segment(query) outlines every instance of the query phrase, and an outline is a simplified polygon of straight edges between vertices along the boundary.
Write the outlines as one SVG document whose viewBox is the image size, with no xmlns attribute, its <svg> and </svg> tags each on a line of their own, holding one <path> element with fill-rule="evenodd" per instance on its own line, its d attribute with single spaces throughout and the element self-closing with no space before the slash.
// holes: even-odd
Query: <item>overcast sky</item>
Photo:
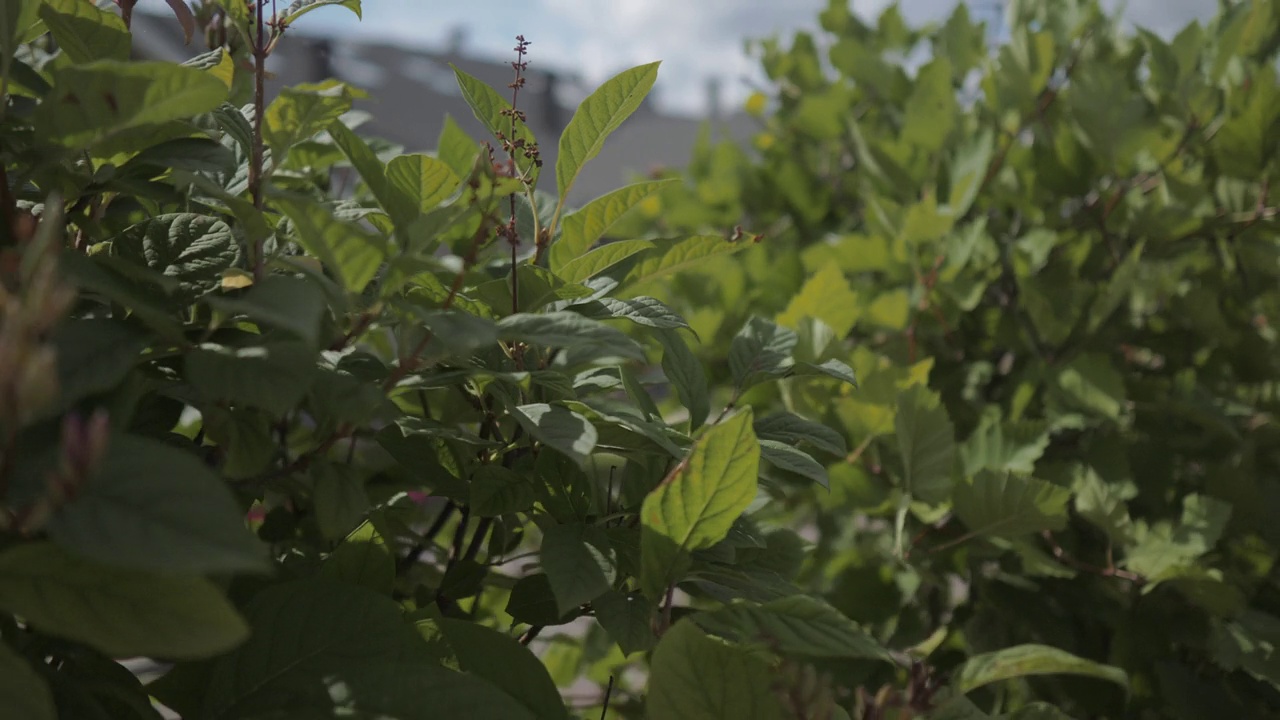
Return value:
<svg viewBox="0 0 1280 720">
<path fill-rule="evenodd" d="M 517 33 L 533 42 L 531 62 L 576 72 L 592 85 L 627 67 L 655 60 L 663 60 L 656 94 L 661 105 L 677 111 L 700 112 L 704 107 L 708 77 L 722 77 L 727 101 L 738 102 L 750 91 L 744 78 L 759 77 L 756 63 L 743 53 L 743 40 L 815 26 L 818 13 L 827 5 L 827 0 L 463 0 L 363 0 L 364 20 L 358 24 L 347 10 L 335 7 L 318 9 L 301 22 L 308 30 L 368 40 L 381 38 L 402 45 L 431 49 L 443 47 L 454 28 L 465 27 L 467 49 L 475 55 L 509 57 Z M 1162 33 L 1174 32 L 1192 19 L 1208 19 L 1215 10 L 1217 0 L 1129 0 L 1126 18 Z M 917 23 L 945 18 L 956 5 L 956 0 L 900 0 L 899 7 L 909 22 Z M 970 0 L 971 13 L 984 19 L 998 16 L 1002 4 L 997 0 Z M 874 18 L 889 0 L 852 0 L 851 5 L 866 17 Z"/>
</svg>

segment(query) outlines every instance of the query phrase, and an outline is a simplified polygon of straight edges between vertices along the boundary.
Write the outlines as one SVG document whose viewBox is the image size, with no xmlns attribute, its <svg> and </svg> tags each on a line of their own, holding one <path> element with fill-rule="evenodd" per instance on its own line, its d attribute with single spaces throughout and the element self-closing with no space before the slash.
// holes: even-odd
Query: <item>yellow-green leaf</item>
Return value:
<svg viewBox="0 0 1280 720">
<path fill-rule="evenodd" d="M 642 591 L 650 598 L 661 598 L 667 587 L 677 582 L 688 566 L 690 552 L 711 546 L 725 537 L 733 523 L 750 504 L 756 496 L 760 446 L 753 429 L 752 413 L 749 407 L 710 429 L 697 442 L 689 454 L 645 500 L 642 507 L 641 572 Z"/>
<path fill-rule="evenodd" d="M 560 204 L 563 204 L 583 166 L 600 152 L 606 138 L 620 126 L 639 106 L 654 84 L 660 63 L 655 62 L 626 70 L 607 81 L 583 101 L 561 135 L 556 170 Z"/>
</svg>

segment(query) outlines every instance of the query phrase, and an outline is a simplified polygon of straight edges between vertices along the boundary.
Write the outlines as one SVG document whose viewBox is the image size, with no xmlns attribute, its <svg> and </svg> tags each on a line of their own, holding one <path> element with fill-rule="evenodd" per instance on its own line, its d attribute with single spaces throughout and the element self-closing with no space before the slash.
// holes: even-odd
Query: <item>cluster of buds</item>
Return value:
<svg viewBox="0 0 1280 720">
<path fill-rule="evenodd" d="M 57 253 L 61 246 L 61 207 L 55 200 L 46 204 L 46 211 L 38 229 L 33 216 L 19 211 L 10 226 L 10 246 L 0 248 L 0 488 L 6 487 L 18 453 L 22 451 L 17 440 L 21 428 L 46 415 L 58 399 L 57 354 L 50 335 L 76 301 L 76 290 L 59 276 Z M 16 511 L 6 507 L 0 517 L 1 528 L 29 533 L 39 529 L 57 508 L 73 496 L 102 461 L 106 449 L 109 430 L 106 412 L 99 410 L 87 418 L 73 411 L 62 418 L 61 449 L 56 466 L 46 474 L 46 492 L 28 506 Z M 4 494 L 0 492 L 0 504 L 9 500 Z"/>
<path fill-rule="evenodd" d="M 793 717 L 814 720 L 832 720 L 836 715 L 837 702 L 831 675 L 827 673 L 819 673 L 815 667 L 809 664 L 783 658 L 775 669 L 775 680 L 770 688 Z"/>
<path fill-rule="evenodd" d="M 514 158 L 518 155 L 522 155 L 537 167 L 541 167 L 543 163 L 538 146 L 534 143 L 528 143 L 525 139 L 518 137 L 517 123 L 527 123 L 527 117 L 524 112 L 518 109 L 519 92 L 526 84 L 524 73 L 528 67 L 528 61 L 524 60 L 530 44 L 522 35 L 518 35 L 514 50 L 517 54 L 517 59 L 511 63 L 516 78 L 506 86 L 512 90 L 511 107 L 501 111 L 502 115 L 509 118 L 511 122 L 510 137 L 500 132 L 495 134 L 514 165 Z"/>
<path fill-rule="evenodd" d="M 55 400 L 58 391 L 56 353 L 49 339 L 52 330 L 69 310 L 76 297 L 76 291 L 59 278 L 56 255 L 57 244 L 34 242 L 30 215 L 14 222 L 14 247 L 4 249 L 4 270 L 0 277 L 0 428 L 9 434 L 39 416 Z"/>
</svg>

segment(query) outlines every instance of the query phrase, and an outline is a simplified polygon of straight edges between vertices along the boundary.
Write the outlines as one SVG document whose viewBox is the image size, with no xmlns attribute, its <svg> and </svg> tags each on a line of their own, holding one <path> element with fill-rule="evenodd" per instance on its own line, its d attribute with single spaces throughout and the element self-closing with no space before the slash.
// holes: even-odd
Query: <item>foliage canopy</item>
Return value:
<svg viewBox="0 0 1280 720">
<path fill-rule="evenodd" d="M 1280 136 L 1280 1 L 1239 2 L 1169 38 L 1125 29 L 1093 0 L 1009 2 L 1009 40 L 993 51 L 963 5 L 939 25 L 911 29 L 892 6 L 870 25 L 836 0 L 821 15 L 822 32 L 757 45 L 772 87 L 747 104 L 762 122 L 752 148 L 702 142 L 687 170 L 640 181 L 573 209 L 559 199 L 655 83 L 657 63 L 623 71 L 583 101 L 547 169 L 519 110 L 526 42 L 521 37 L 510 97 L 456 70 L 461 93 L 494 137 L 481 144 L 449 124 L 431 154 L 411 154 L 359 134 L 358 88 L 333 80 L 263 96 L 261 78 L 288 25 L 324 4 L 361 12 L 358 0 L 298 0 L 274 18 L 245 0 L 170 4 L 189 38 L 202 28 L 211 50 L 182 64 L 130 60 L 129 17 L 77 0 L 20 0 L 0 7 L 0 232 L 0 705 L 28 718 L 157 719 L 156 701 L 190 720 L 355 717 L 754 719 L 927 718 L 1268 717 L 1280 709 L 1280 613 L 1275 332 L 1280 254 L 1270 190 Z M 145 685 L 113 660 L 137 655 L 172 665 Z"/>
</svg>

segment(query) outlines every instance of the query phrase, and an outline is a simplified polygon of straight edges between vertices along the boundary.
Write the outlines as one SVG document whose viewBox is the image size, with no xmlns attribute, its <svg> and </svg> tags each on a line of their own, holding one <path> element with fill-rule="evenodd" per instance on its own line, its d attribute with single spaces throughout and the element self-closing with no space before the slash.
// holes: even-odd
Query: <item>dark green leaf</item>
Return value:
<svg viewBox="0 0 1280 720">
<path fill-rule="evenodd" d="M 315 351 L 304 343 L 293 341 L 273 341 L 247 347 L 235 348 L 206 343 L 187 355 L 185 362 L 185 377 L 205 398 L 256 407 L 281 415 L 294 407 L 305 395 L 314 377 Z"/>
<path fill-rule="evenodd" d="M 829 488 L 829 478 L 825 467 L 806 452 L 786 443 L 774 440 L 762 440 L 760 442 L 761 458 L 765 460 L 777 468 L 798 474 L 816 482 L 825 488 Z"/>
<path fill-rule="evenodd" d="M 515 314 L 502 319 L 498 324 L 501 339 L 558 348 L 606 351 L 618 356 L 637 359 L 643 359 L 643 350 L 636 342 L 618 330 L 572 312 L 561 311 L 539 314 Z"/>
<path fill-rule="evenodd" d="M 668 306 L 655 298 L 643 296 L 622 300 L 606 297 L 571 306 L 573 310 L 593 319 L 601 320 L 615 318 L 626 319 L 643 326 L 664 329 L 689 328 L 688 323 Z"/>
<path fill-rule="evenodd" d="M 585 465 L 596 445 L 598 434 L 596 428 L 582 415 L 564 408 L 543 403 L 536 403 L 512 408 L 512 415 L 528 433 L 540 442 L 566 455 L 580 465 Z"/>
<path fill-rule="evenodd" d="M 34 121 L 42 136 L 69 148 L 85 148 L 124 131 L 148 125 L 155 125 L 212 111 L 227 97 L 228 88 L 221 80 L 207 72 L 166 62 L 97 60 L 86 64 L 58 68 L 53 74 L 53 89 L 36 111 Z"/>
<path fill-rule="evenodd" d="M 770 440 L 793 444 L 804 442 L 833 455 L 843 457 L 849 453 L 844 436 L 838 432 L 822 424 L 802 418 L 792 413 L 782 412 L 755 421 L 754 430 L 761 441 Z"/>
<path fill-rule="evenodd" d="M 1128 690 L 1128 676 L 1122 669 L 1094 662 L 1056 648 L 1042 645 L 1025 644 L 971 657 L 953 672 L 953 683 L 959 691 L 966 692 L 998 681 L 1034 675 L 1065 674 L 1094 677 L 1118 684 Z"/>
<path fill-rule="evenodd" d="M 323 536 L 328 539 L 336 539 L 344 537 L 363 521 L 372 506 L 361 478 L 357 477 L 349 466 L 323 462 L 313 464 L 309 470 L 313 485 L 312 492 L 316 522 Z"/>
<path fill-rule="evenodd" d="M 734 338 L 730 348 L 728 360 L 731 373 L 735 383 L 740 388 L 745 388 L 764 379 L 781 376 L 787 373 L 793 365 L 791 354 L 799 340 L 795 332 L 758 317 L 752 317 Z"/>
<path fill-rule="evenodd" d="M 58 716 L 49 688 L 45 681 L 24 658 L 5 645 L 0 643 L 0 703 L 13 717 L 25 720 L 57 720 Z"/>
<path fill-rule="evenodd" d="M 663 371 L 674 387 L 681 402 L 689 412 L 691 429 L 697 429 L 706 419 L 709 414 L 710 403 L 708 384 L 705 372 L 701 364 L 689 348 L 682 336 L 676 330 L 659 330 L 655 335 L 664 347 L 662 362 Z"/>
<path fill-rule="evenodd" d="M 138 361 L 138 356 L 148 344 L 145 334 L 130 326 L 104 319 L 73 319 L 60 324 L 54 332 L 53 341 L 57 350 L 60 408 L 65 409 L 85 397 L 110 390 L 122 381 Z"/>
<path fill-rule="evenodd" d="M 944 502 L 951 494 L 952 471 L 955 451 L 954 430 L 946 411 L 936 396 L 923 386 L 917 385 L 899 394 L 894 425 L 898 446 L 903 462 L 903 482 L 905 491 L 913 498 L 932 504 Z"/>
<path fill-rule="evenodd" d="M 561 613 L 567 613 L 609 591 L 617 575 L 616 558 L 603 529 L 583 524 L 553 526 L 544 531 L 543 542 L 540 550 L 541 564 L 550 582 Z"/>
<path fill-rule="evenodd" d="M 401 615 L 397 603 L 368 589 L 327 581 L 309 580 L 291 582 L 267 588 L 253 597 L 244 610 L 253 632 L 249 640 L 234 652 L 219 659 L 208 673 L 204 717 L 212 719 L 247 717 L 301 707 L 328 709 L 335 704 L 325 680 L 370 664 L 389 662 L 410 664 L 432 660 L 428 647 Z"/>
<path fill-rule="evenodd" d="M 162 575 L 86 562 L 47 542 L 32 542 L 13 546 L 0 553 L 0 608 L 18 615 L 43 632 L 87 644 L 112 657 L 150 656 L 180 659 L 207 657 L 222 653 L 241 643 L 248 634 L 248 627 L 215 586 L 203 578 L 185 575 Z"/>
<path fill-rule="evenodd" d="M 160 215 L 130 227 L 113 241 L 113 251 L 124 259 L 149 268 L 177 281 L 177 298 L 188 302 L 217 289 L 221 284 L 223 271 L 235 266 L 240 258 L 240 248 L 226 222 L 214 217 L 185 213 Z"/>
<path fill-rule="evenodd" d="M 77 496 L 54 515 L 48 528 L 51 538 L 68 550 L 95 561 L 139 569 L 169 572 L 219 572 L 266 569 L 266 550 L 245 527 L 242 512 L 219 478 L 194 455 L 149 439 L 120 435 L 112 438 L 102 465 Z"/>
<path fill-rule="evenodd" d="M 591 601 L 596 619 L 601 626 L 618 645 L 623 655 L 650 650 L 656 640 L 653 630 L 653 604 L 640 594 L 627 594 L 614 590 L 610 590 Z"/>
<path fill-rule="evenodd" d="M 561 614 L 548 576 L 542 573 L 537 573 L 520 578 L 512 589 L 505 610 L 515 621 L 535 626 L 547 626 L 567 624 L 577 618 L 579 613 L 576 607 L 569 613 Z"/>
<path fill-rule="evenodd" d="M 441 630 L 455 653 L 463 671 L 493 682 L 518 701 L 540 720 L 567 719 L 568 715 L 554 683 L 540 660 L 528 649 L 512 638 L 469 621 L 446 619 L 440 621 Z"/>
<path fill-rule="evenodd" d="M 784 717 L 778 698 L 771 689 L 775 675 L 764 658 L 746 649 L 724 644 L 708 637 L 690 620 L 680 620 L 666 633 L 655 649 L 650 662 L 649 693 L 646 702 L 646 717 L 650 720 L 708 720 L 712 718 L 731 718 L 743 720 L 780 720 Z"/>
<path fill-rule="evenodd" d="M 311 346 L 316 347 L 320 345 L 321 321 L 327 310 L 322 288 L 314 280 L 304 277 L 272 275 L 253 285 L 247 293 L 240 297 L 234 298 L 211 296 L 204 298 L 207 303 L 221 312 L 232 314 L 242 314 L 258 323 L 290 332 Z"/>
<path fill-rule="evenodd" d="M 760 643 L 776 652 L 804 657 L 890 660 L 889 652 L 864 631 L 834 608 L 819 600 L 802 594 L 772 601 L 761 605 L 740 601 L 718 610 L 695 614 L 692 618 L 703 630 L 739 643 Z"/>
<path fill-rule="evenodd" d="M 524 512 L 532 508 L 536 499 L 534 490 L 528 479 L 513 471 L 498 465 L 486 464 L 477 468 L 472 476 L 470 485 L 471 513 L 484 517 L 493 517 L 506 514 Z"/>
<path fill-rule="evenodd" d="M 1045 530 L 1060 530 L 1067 523 L 1067 504 L 1072 496 L 1068 490 L 1041 480 L 1009 474 L 984 471 L 959 483 L 955 487 L 953 502 L 954 511 L 973 534 L 1012 538 Z"/>
</svg>

